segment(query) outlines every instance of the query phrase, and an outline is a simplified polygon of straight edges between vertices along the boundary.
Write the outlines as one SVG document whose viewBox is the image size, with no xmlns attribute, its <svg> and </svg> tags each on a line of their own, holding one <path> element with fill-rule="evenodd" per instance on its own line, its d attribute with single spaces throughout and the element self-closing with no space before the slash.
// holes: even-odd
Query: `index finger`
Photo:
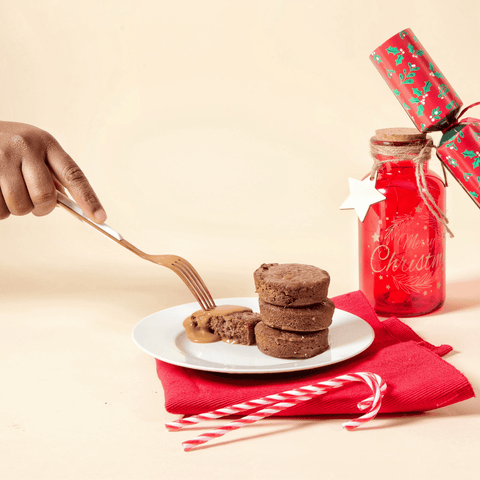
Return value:
<svg viewBox="0 0 480 480">
<path fill-rule="evenodd" d="M 88 217 L 95 222 L 102 223 L 107 219 L 106 213 L 101 203 L 83 172 L 73 159 L 67 154 L 57 142 L 47 148 L 47 158 L 48 164 L 56 177 L 60 182 L 71 194 L 73 198 Z"/>
</svg>

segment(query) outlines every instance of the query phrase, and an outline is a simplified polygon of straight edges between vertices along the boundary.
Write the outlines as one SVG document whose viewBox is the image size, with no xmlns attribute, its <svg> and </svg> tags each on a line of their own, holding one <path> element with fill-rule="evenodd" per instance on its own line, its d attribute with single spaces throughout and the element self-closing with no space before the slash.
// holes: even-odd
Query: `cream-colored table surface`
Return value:
<svg viewBox="0 0 480 480">
<path fill-rule="evenodd" d="M 410 26 L 466 104 L 479 100 L 480 63 L 477 59 L 479 4 L 478 0 L 451 1 L 259 0 L 226 1 L 68 0 L 0 2 L 1 119 L 30 123 L 51 132 L 84 170 L 107 210 L 109 224 L 148 253 L 175 253 L 194 263 L 216 298 L 254 296 L 252 273 L 263 262 L 294 262 L 318 265 L 332 274 L 331 297 L 358 289 L 356 214 L 338 210 L 348 194 L 348 177 L 361 179 L 372 165 L 367 143 L 377 128 L 411 126 L 410 121 L 367 57 L 384 40 Z M 423 414 L 376 419 L 365 428 L 351 433 L 341 429 L 342 419 L 271 419 L 229 434 L 197 451 L 185 454 L 180 446 L 193 432 L 168 433 L 163 424 L 175 417 L 164 411 L 163 391 L 155 371 L 155 361 L 132 344 L 131 331 L 136 323 L 153 312 L 193 300 L 173 272 L 138 259 L 59 209 L 46 218 L 10 218 L 0 223 L 0 480 L 287 479 L 477 479 L 480 444 L 480 405 L 477 399 Z M 480 211 L 450 177 L 448 212 L 456 237 L 447 244 L 448 299 L 442 312 L 406 321 L 431 343 L 449 343 L 455 348 L 445 359 L 466 374 L 476 389 L 480 373 L 480 278 L 479 259 Z"/>
<path fill-rule="evenodd" d="M 304 477 L 339 479 L 469 479 L 478 478 L 476 457 L 479 446 L 480 406 L 477 399 L 423 414 L 374 419 L 366 428 L 349 433 L 341 428 L 342 419 L 270 419 L 228 434 L 195 452 L 183 453 L 181 442 L 204 430 L 167 433 L 163 423 L 177 417 L 165 412 L 162 388 L 156 376 L 154 359 L 139 350 L 131 340 L 131 329 L 141 319 L 156 310 L 191 301 L 190 294 L 171 271 L 138 259 L 59 209 L 46 219 L 12 219 L 20 231 L 20 222 L 36 231 L 36 240 L 24 238 L 5 243 L 11 250 L 4 253 L 1 281 L 0 342 L 2 407 L 0 411 L 0 477 L 5 480 L 36 479 L 212 479 L 231 478 L 286 479 Z M 450 343 L 455 348 L 445 359 L 465 373 L 474 385 L 479 381 L 480 299 L 478 295 L 478 277 L 450 281 L 448 302 L 441 313 L 406 321 L 432 343 Z M 217 298 L 255 295 L 251 272 L 260 264 L 252 243 L 230 241 L 230 250 L 222 252 L 223 240 L 198 236 L 194 249 L 185 248 Z M 331 295 L 355 289 L 346 263 L 333 268 Z M 186 237 L 166 232 L 155 242 L 173 252 L 173 245 L 187 244 Z M 286 250 L 290 247 L 280 240 L 272 249 Z M 54 233 L 53 246 L 45 241 Z M 250 247 L 251 260 L 244 253 Z"/>
</svg>

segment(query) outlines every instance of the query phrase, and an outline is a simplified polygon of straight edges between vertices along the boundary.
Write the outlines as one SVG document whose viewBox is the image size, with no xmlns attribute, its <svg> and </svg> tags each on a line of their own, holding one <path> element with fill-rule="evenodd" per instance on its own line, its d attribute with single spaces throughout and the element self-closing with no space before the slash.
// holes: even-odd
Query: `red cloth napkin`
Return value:
<svg viewBox="0 0 480 480">
<path fill-rule="evenodd" d="M 386 381 L 388 387 L 379 413 L 414 412 L 435 409 L 474 397 L 473 389 L 466 377 L 440 357 L 453 350 L 449 345 L 434 346 L 422 339 L 408 326 L 394 317 L 380 322 L 364 294 L 359 291 L 332 298 L 336 307 L 356 315 L 367 321 L 375 330 L 375 339 L 371 346 L 360 355 L 339 364 L 312 370 L 278 374 L 229 374 L 205 372 L 176 366 L 157 360 L 157 372 L 164 389 L 166 410 L 171 413 L 193 415 L 326 380 L 339 375 L 362 371 L 376 373 Z M 331 392 L 281 412 L 282 416 L 294 416 L 331 414 L 359 414 L 357 403 L 371 394 L 363 385 L 355 383 Z"/>
</svg>

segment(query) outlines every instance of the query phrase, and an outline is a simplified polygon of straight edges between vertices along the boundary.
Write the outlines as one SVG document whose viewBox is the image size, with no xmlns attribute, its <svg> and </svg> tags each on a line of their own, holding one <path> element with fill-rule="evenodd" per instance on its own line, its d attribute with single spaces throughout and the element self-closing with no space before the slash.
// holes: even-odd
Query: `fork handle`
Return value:
<svg viewBox="0 0 480 480">
<path fill-rule="evenodd" d="M 72 214 L 80 220 L 86 223 L 107 236 L 116 242 L 120 242 L 124 240 L 121 234 L 109 226 L 105 224 L 99 224 L 93 221 L 88 218 L 77 204 L 61 192 L 57 191 L 57 204 Z"/>
</svg>

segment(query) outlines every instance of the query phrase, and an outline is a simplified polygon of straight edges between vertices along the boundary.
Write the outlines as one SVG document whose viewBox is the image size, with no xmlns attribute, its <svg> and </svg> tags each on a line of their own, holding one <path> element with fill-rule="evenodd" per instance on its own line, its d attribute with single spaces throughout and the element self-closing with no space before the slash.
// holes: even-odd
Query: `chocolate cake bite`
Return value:
<svg viewBox="0 0 480 480">
<path fill-rule="evenodd" d="M 323 302 L 308 306 L 291 308 L 278 306 L 267 303 L 259 298 L 259 307 L 262 320 L 267 326 L 285 331 L 302 332 L 318 331 L 327 328 L 331 325 L 335 307 L 333 302 L 327 297 Z"/>
<path fill-rule="evenodd" d="M 255 333 L 257 346 L 261 352 L 267 355 L 279 358 L 295 358 L 304 359 L 313 357 L 322 353 L 328 349 L 328 328 L 314 332 L 291 332 L 280 330 L 268 326 L 263 322 L 259 322 L 255 328 Z"/>
<path fill-rule="evenodd" d="M 256 313 L 247 307 L 228 305 L 221 305 L 206 311 L 200 310 L 187 317 L 183 323 L 189 340 L 200 343 L 207 343 L 222 340 L 226 342 L 247 345 L 257 344 L 259 350 L 267 355 L 279 358 L 306 359 L 320 354 L 329 348 L 328 339 L 329 332 L 328 328 L 332 322 L 335 309 L 334 303 L 327 297 L 330 280 L 329 273 L 315 266 L 291 263 L 287 264 L 270 263 L 261 265 L 254 273 L 255 286 L 259 297 L 259 305 L 260 313 Z"/>
<path fill-rule="evenodd" d="M 327 297 L 330 280 L 328 272 L 311 265 L 289 263 L 285 264 L 272 263 L 261 265 L 254 273 L 254 279 L 257 292 L 259 296 L 259 305 L 262 322 L 255 327 L 256 342 L 260 351 L 267 355 L 280 358 L 311 358 L 329 349 L 328 338 L 328 327 L 332 324 L 335 308 L 334 303 Z"/>
<path fill-rule="evenodd" d="M 210 343 L 222 340 L 229 343 L 236 343 L 246 345 L 251 345 L 255 344 L 255 340 L 254 329 L 256 324 L 261 321 L 261 317 L 259 313 L 254 313 L 250 308 L 246 307 L 227 305 L 221 305 L 207 311 L 200 310 L 187 317 L 183 323 L 185 329 L 189 340 L 196 343 Z"/>
<path fill-rule="evenodd" d="M 263 301 L 274 305 L 288 307 L 306 306 L 321 303 L 327 298 L 330 276 L 326 271 L 314 266 L 290 263 L 291 264 L 283 264 L 274 263 L 270 264 L 263 264 L 254 273 L 254 278 L 256 290 L 259 296 Z"/>
<path fill-rule="evenodd" d="M 227 316 L 220 316 L 212 317 L 211 323 L 211 327 L 214 332 L 219 335 L 222 340 L 228 343 L 233 343 L 245 345 L 253 345 L 256 343 L 254 330 L 256 325 L 261 321 L 261 317 L 259 313 L 249 312 L 244 312 L 242 313 L 237 313 Z"/>
</svg>

